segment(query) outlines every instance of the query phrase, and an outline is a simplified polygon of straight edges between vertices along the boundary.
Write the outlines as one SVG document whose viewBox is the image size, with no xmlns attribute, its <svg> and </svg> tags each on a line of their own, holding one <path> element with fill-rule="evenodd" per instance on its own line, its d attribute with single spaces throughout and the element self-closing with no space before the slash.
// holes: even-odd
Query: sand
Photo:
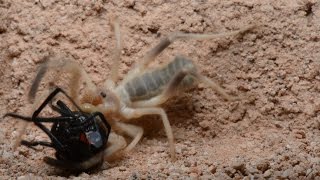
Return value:
<svg viewBox="0 0 320 180">
<path fill-rule="evenodd" d="M 19 121 L 12 118 L 0 119 L 0 179 L 99 179 L 103 178 L 116 179 L 261 179 L 320 179 L 320 26 L 320 3 L 314 0 L 281 0 L 277 1 L 243 0 L 220 1 L 216 0 L 168 1 L 162 0 L 65 1 L 45 0 L 26 1 L 10 0 L 0 0 L 0 116 L 10 111 L 29 116 L 32 105 L 27 101 L 27 94 L 38 67 L 44 57 L 53 54 L 66 54 L 82 66 L 96 84 L 101 85 L 110 76 L 115 40 L 110 23 L 110 18 L 115 15 L 119 16 L 123 46 L 120 69 L 121 79 L 130 70 L 135 62 L 139 62 L 145 53 L 167 35 L 176 31 L 195 33 L 224 33 L 255 24 L 260 25 L 240 38 L 222 38 L 215 40 L 187 40 L 177 41 L 164 51 L 151 66 L 156 67 L 171 60 L 177 55 L 183 55 L 193 60 L 197 65 L 201 73 L 213 79 L 224 87 L 228 93 L 242 97 L 241 101 L 230 102 L 226 101 L 213 91 L 200 83 L 194 90 L 183 93 L 177 98 L 170 100 L 163 106 L 168 114 L 176 140 L 177 161 L 171 162 L 169 157 L 168 142 L 159 118 L 151 115 L 136 121 L 145 128 L 145 135 L 133 151 L 125 154 L 113 162 L 105 162 L 102 167 L 91 173 L 70 174 L 45 164 L 42 160 L 44 156 L 54 156 L 54 150 L 39 147 L 35 150 L 20 146 L 14 151 L 12 147 L 18 134 Z M 48 138 L 41 131 L 31 124 L 22 138 L 29 140 L 43 140 Z M 40 89 L 43 93 L 48 84 L 49 78 L 45 78 Z M 55 82 L 64 88 L 69 88 L 62 82 Z"/>
</svg>

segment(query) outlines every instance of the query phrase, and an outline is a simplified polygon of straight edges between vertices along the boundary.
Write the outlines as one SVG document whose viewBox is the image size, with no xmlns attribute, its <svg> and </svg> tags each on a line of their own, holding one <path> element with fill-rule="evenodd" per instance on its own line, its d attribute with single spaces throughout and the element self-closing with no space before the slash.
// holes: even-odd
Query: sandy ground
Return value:
<svg viewBox="0 0 320 180">
<path fill-rule="evenodd" d="M 120 68 L 121 78 L 154 45 L 171 32 L 218 33 L 226 32 L 257 23 L 262 25 L 240 38 L 225 38 L 201 41 L 187 40 L 175 42 L 158 58 L 154 65 L 169 62 L 176 55 L 181 54 L 190 58 L 196 63 L 203 74 L 219 82 L 231 94 L 245 97 L 239 102 L 226 102 L 211 90 L 200 84 L 195 90 L 186 93 L 166 103 L 165 107 L 171 122 L 176 140 L 177 161 L 171 163 L 168 152 L 168 143 L 160 121 L 157 117 L 149 116 L 140 120 L 140 124 L 146 127 L 145 136 L 135 149 L 114 162 L 105 163 L 100 169 L 88 174 L 71 175 L 45 164 L 42 160 L 45 155 L 53 156 L 54 151 L 40 147 L 35 150 L 19 147 L 15 152 L 12 148 L 17 133 L 18 121 L 11 118 L 1 119 L 0 138 L 0 179 L 51 179 L 59 178 L 84 179 L 116 178 L 123 179 L 253 179 L 320 179 L 320 42 L 320 2 L 308 0 L 251 1 L 237 0 L 226 1 L 212 0 L 173 1 L 159 0 L 70 1 L 40 0 L 19 1 L 15 0 L 0 0 L 0 115 L 10 112 L 30 115 L 30 105 L 27 100 L 26 95 L 41 59 L 50 53 L 67 54 L 80 64 L 90 75 L 95 83 L 100 84 L 110 75 L 112 52 L 115 42 L 109 19 L 113 15 L 119 16 L 123 38 L 122 62 Z M 31 125 L 23 138 L 30 140 L 46 139 L 45 134 Z"/>
</svg>

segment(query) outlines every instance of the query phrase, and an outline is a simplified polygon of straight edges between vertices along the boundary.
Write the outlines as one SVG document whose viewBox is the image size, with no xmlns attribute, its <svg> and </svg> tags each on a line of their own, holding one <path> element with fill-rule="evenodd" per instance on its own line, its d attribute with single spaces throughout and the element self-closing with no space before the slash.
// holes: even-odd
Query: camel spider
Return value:
<svg viewBox="0 0 320 180">
<path fill-rule="evenodd" d="M 40 67 L 37 75 L 31 87 L 29 98 L 33 100 L 41 80 L 48 69 L 60 69 L 71 74 L 70 87 L 71 95 L 77 103 L 81 102 L 79 98 L 80 77 L 83 78 L 88 89 L 85 98 L 82 100 L 81 109 L 86 112 L 101 112 L 109 119 L 114 119 L 110 123 L 113 130 L 119 130 L 132 138 L 131 143 L 127 147 L 124 141 L 119 142 L 112 137 L 116 135 L 111 133 L 109 138 L 110 142 L 116 144 L 112 150 L 105 152 L 110 155 L 125 146 L 124 150 L 129 151 L 134 148 L 141 138 L 143 134 L 143 128 L 138 126 L 126 123 L 127 119 L 138 118 L 145 115 L 160 115 L 169 142 L 170 154 L 173 161 L 175 158 L 175 150 L 173 133 L 166 113 L 163 108 L 158 107 L 170 98 L 200 82 L 210 87 L 227 100 L 234 100 L 238 99 L 227 94 L 223 88 L 205 76 L 200 74 L 197 70 L 195 64 L 190 60 L 181 56 L 176 56 L 174 60 L 163 66 L 152 70 L 148 69 L 148 65 L 167 47 L 176 40 L 181 39 L 192 39 L 199 40 L 219 38 L 227 36 L 234 36 L 245 33 L 256 26 L 249 26 L 236 31 L 218 34 L 203 34 L 173 33 L 163 39 L 143 57 L 142 61 L 135 64 L 132 70 L 130 70 L 123 80 L 117 83 L 118 79 L 118 69 L 120 61 L 121 47 L 120 27 L 117 18 L 113 22 L 113 27 L 116 39 L 116 47 L 111 75 L 111 79 L 107 79 L 101 91 L 96 86 L 91 80 L 86 72 L 76 63 L 72 61 L 62 60 L 46 60 Z M 92 102 L 97 99 L 101 102 Z"/>
</svg>

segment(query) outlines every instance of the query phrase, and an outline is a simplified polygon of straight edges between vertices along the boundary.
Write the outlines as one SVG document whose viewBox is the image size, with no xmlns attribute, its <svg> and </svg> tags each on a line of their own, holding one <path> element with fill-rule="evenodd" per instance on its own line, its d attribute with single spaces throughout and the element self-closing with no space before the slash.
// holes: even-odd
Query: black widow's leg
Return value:
<svg viewBox="0 0 320 180">
<path fill-rule="evenodd" d="M 81 110 L 79 106 L 75 103 L 69 95 L 66 95 L 68 94 L 61 89 L 62 88 L 57 87 L 54 91 L 49 94 L 49 95 L 36 111 L 34 113 L 33 112 L 32 119 L 36 117 L 37 117 L 47 104 L 49 104 L 54 97 L 60 92 L 64 94 L 79 110 Z"/>
<path fill-rule="evenodd" d="M 35 112 L 34 112 L 32 116 L 32 120 L 35 124 L 36 125 L 46 133 L 52 141 L 54 145 L 58 146 L 56 148 L 62 151 L 63 150 L 63 146 L 59 140 L 51 133 L 49 129 L 44 126 L 44 125 L 37 121 L 36 120 L 38 116 L 45 107 L 46 105 L 50 103 L 55 96 L 60 92 L 62 93 L 80 110 L 79 106 L 72 100 L 73 99 L 66 94 L 61 88 L 57 87 L 54 91 L 49 94 L 49 95 Z"/>
<path fill-rule="evenodd" d="M 34 123 L 36 125 L 41 129 L 48 135 L 51 140 L 53 144 L 57 150 L 62 151 L 63 151 L 63 146 L 61 142 L 52 134 L 48 128 L 47 128 L 42 124 L 38 121 L 37 122 L 37 118 L 40 113 L 49 102 L 60 92 L 61 92 L 65 94 L 63 90 L 59 88 L 56 88 L 53 92 L 49 94 L 49 95 L 36 111 L 34 112 L 32 116 L 32 120 Z"/>
<path fill-rule="evenodd" d="M 66 115 L 70 115 L 74 114 L 72 112 L 62 101 L 59 100 L 55 103 L 58 105 L 54 105 L 52 100 L 48 103 L 51 108 L 55 111 L 61 114 Z M 69 98 L 67 94 L 62 91 L 60 92 L 62 92 L 68 97 L 70 101 L 73 100 Z M 63 108 L 60 104 L 62 103 L 64 105 Z M 77 104 L 73 104 L 77 107 L 78 108 Z"/>
<path fill-rule="evenodd" d="M 61 111 L 61 109 L 52 103 L 52 102 L 51 100 L 49 105 L 54 111 L 59 112 Z"/>
<path fill-rule="evenodd" d="M 58 105 L 54 105 L 51 100 L 49 105 L 54 111 L 58 112 L 61 116 L 72 116 L 72 117 L 74 116 L 73 111 L 72 111 L 61 101 L 59 100 L 55 103 Z"/>
<path fill-rule="evenodd" d="M 53 146 L 57 149 L 62 151 L 63 150 L 63 146 L 59 140 L 51 133 L 49 129 L 44 126 L 41 122 L 50 122 L 67 121 L 73 118 L 71 117 L 65 116 L 54 118 L 46 118 L 38 117 L 38 116 L 45 107 L 45 106 L 49 104 L 56 95 L 60 92 L 64 94 L 76 107 L 80 110 L 79 106 L 60 88 L 58 87 L 53 91 L 49 94 L 49 95 L 35 112 L 33 113 L 32 118 L 23 116 L 13 113 L 8 113 L 4 115 L 4 117 L 9 116 L 22 119 L 26 121 L 31 121 L 41 129 L 48 135 L 52 142 L 52 146 Z M 64 113 L 64 111 L 66 111 L 61 109 L 57 107 L 53 109 L 59 112 Z M 28 145 L 33 144 L 33 142 L 28 142 L 26 141 Z M 39 143 L 40 146 L 44 143 Z M 43 144 L 47 145 L 46 143 Z M 71 111 L 68 109 L 67 109 L 67 110 Z"/>
<path fill-rule="evenodd" d="M 60 92 L 64 94 L 72 103 L 78 110 L 82 112 L 81 108 L 80 108 L 74 100 L 62 89 L 58 87 L 56 87 L 56 89 L 49 95 L 45 101 L 49 100 L 49 102 L 45 103 L 45 102 L 42 104 L 46 103 L 45 104 L 44 107 L 47 104 L 49 104 L 52 109 L 57 112 L 69 115 L 73 114 L 72 112 L 62 101 L 58 100 L 57 103 L 58 106 L 56 106 L 52 104 L 52 100 L 56 94 L 58 94 Z M 41 107 L 40 105 L 39 110 Z M 44 108 L 43 106 L 42 108 Z"/>
<path fill-rule="evenodd" d="M 77 104 L 65 91 L 58 87 L 56 88 L 59 89 L 59 92 L 63 93 L 72 103 L 80 112 L 81 110 L 81 109 Z"/>
<path fill-rule="evenodd" d="M 71 97 L 60 88 L 58 86 L 54 91 L 49 94 L 49 95 L 40 106 L 33 114 L 32 116 L 32 120 L 34 123 L 36 125 L 41 129 L 48 135 L 52 142 L 56 147 L 58 149 L 61 151 L 63 151 L 63 146 L 61 142 L 51 133 L 49 129 L 44 126 L 44 125 L 37 121 L 36 120 L 38 116 L 45 107 L 46 105 L 50 103 L 55 96 L 60 92 L 64 94 L 77 108 L 81 111 L 80 107 L 75 103 Z M 65 104 L 60 101 L 57 102 L 60 103 Z"/>
<path fill-rule="evenodd" d="M 68 121 L 74 118 L 70 117 L 56 117 L 52 118 L 42 117 L 38 117 L 34 119 L 36 120 L 34 121 L 41 122 L 63 122 Z M 24 116 L 14 113 L 8 113 L 3 116 L 3 118 L 4 118 L 8 116 L 9 116 L 20 119 L 30 122 L 34 122 L 31 117 L 28 117 Z"/>
<path fill-rule="evenodd" d="M 34 121 L 32 121 L 32 118 L 30 117 L 23 116 L 13 113 L 8 113 L 4 115 L 4 117 L 9 116 L 16 118 L 22 119 L 26 121 L 33 122 L 35 122 L 35 121 L 39 123 L 42 122 L 64 122 L 69 120 L 73 118 L 71 117 L 63 117 L 49 118 L 45 118 L 39 117 L 34 119 Z M 52 143 L 51 142 L 37 141 L 27 141 L 23 140 L 22 139 L 21 144 L 26 146 L 28 147 L 40 145 L 50 147 L 54 147 Z"/>
<path fill-rule="evenodd" d="M 16 118 L 18 118 L 26 121 L 33 122 L 44 131 L 44 133 L 45 131 L 53 142 L 54 142 L 54 139 L 56 139 L 47 128 L 42 125 L 41 122 L 64 122 L 69 120 L 73 118 L 71 117 L 58 117 L 52 118 L 38 117 L 32 120 L 32 118 L 30 117 L 23 116 L 13 113 L 8 113 L 4 115 L 4 117 L 9 116 Z M 22 139 L 21 144 L 26 146 L 29 147 L 40 145 L 55 148 L 54 143 L 49 142 L 37 141 L 27 141 L 23 140 Z M 62 144 L 57 140 L 56 144 L 57 144 L 58 147 L 56 148 L 62 148 Z M 59 142 L 60 144 L 60 145 L 58 144 Z M 43 128 L 40 127 L 45 127 Z"/>
<path fill-rule="evenodd" d="M 35 146 L 40 145 L 49 147 L 54 148 L 54 146 L 51 142 L 41 141 L 27 141 L 23 140 L 22 139 L 21 144 L 30 148 L 33 146 Z"/>
</svg>

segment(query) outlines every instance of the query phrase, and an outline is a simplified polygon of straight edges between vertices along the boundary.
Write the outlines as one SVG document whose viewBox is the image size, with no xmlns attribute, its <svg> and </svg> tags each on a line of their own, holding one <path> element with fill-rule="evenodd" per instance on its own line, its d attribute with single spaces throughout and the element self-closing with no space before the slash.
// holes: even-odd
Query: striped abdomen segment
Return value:
<svg viewBox="0 0 320 180">
<path fill-rule="evenodd" d="M 139 76 L 134 78 L 130 81 L 125 84 L 125 89 L 129 95 L 131 101 L 143 100 L 148 99 L 157 95 L 161 93 L 163 89 L 164 89 L 177 73 L 178 73 L 183 69 L 195 71 L 195 67 L 192 61 L 181 56 L 177 56 L 174 60 L 167 65 L 161 68 L 155 70 L 151 72 L 147 72 Z M 188 74 L 181 82 L 181 86 L 186 87 L 190 86 L 194 83 L 194 78 Z"/>
</svg>

